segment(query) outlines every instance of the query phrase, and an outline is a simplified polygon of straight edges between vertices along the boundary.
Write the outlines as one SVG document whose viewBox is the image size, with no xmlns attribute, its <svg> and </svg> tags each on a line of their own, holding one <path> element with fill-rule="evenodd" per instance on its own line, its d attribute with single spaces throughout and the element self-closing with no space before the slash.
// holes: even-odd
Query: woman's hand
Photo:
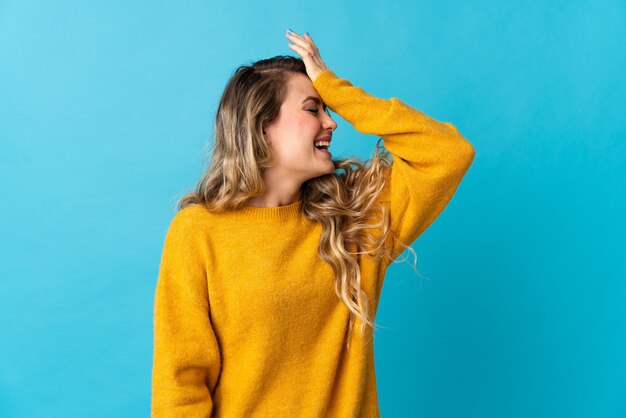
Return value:
<svg viewBox="0 0 626 418">
<path fill-rule="evenodd" d="M 289 44 L 288 46 L 302 57 L 304 63 L 306 68 L 307 74 L 311 80 L 313 82 L 319 74 L 328 68 L 320 57 L 319 51 L 311 37 L 307 33 L 302 37 L 295 33 L 288 30 L 286 36 L 294 45 Z"/>
</svg>

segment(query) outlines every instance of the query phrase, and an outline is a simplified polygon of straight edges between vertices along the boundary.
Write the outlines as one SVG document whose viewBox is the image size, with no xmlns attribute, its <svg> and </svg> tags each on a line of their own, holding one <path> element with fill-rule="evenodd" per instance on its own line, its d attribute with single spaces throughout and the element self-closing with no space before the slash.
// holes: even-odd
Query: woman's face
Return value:
<svg viewBox="0 0 626 418">
<path fill-rule="evenodd" d="M 265 127 L 265 138 L 269 145 L 275 153 L 276 163 L 271 169 L 276 170 L 280 177 L 298 181 L 302 183 L 312 178 L 333 172 L 335 168 L 330 154 L 314 147 L 315 141 L 324 136 L 331 135 L 338 125 L 326 112 L 326 108 L 308 76 L 302 73 L 290 73 L 290 79 L 285 100 L 282 104 L 278 117 L 270 124 Z"/>
</svg>

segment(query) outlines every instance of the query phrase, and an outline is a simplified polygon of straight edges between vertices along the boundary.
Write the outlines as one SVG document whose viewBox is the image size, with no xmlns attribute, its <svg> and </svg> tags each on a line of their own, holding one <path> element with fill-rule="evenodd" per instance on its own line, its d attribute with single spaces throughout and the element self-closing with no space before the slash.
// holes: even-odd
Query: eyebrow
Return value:
<svg viewBox="0 0 626 418">
<path fill-rule="evenodd" d="M 313 96 L 307 96 L 302 102 L 301 104 L 304 104 L 306 101 L 311 100 L 318 104 L 319 105 L 321 104 L 323 107 L 324 111 L 326 111 L 327 107 L 322 101 L 322 100 L 317 97 Z"/>
</svg>

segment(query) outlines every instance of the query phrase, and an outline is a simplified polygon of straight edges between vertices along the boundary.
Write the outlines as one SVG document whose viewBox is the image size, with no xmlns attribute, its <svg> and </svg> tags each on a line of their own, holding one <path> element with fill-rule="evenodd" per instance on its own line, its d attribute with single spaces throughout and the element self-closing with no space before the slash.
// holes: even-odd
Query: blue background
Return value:
<svg viewBox="0 0 626 418">
<path fill-rule="evenodd" d="M 297 55 L 287 45 L 285 29 L 311 33 L 328 67 L 375 96 L 400 99 L 439 120 L 452 122 L 476 148 L 475 162 L 446 210 L 412 247 L 418 252 L 417 269 L 430 280 L 417 278 L 407 263 L 390 266 L 377 319 L 376 362 L 381 412 L 384 417 L 626 417 L 626 284 L 625 257 L 626 61 L 626 4 L 622 1 L 529 1 L 518 4 L 492 1 L 198 2 L 38 2 L 0 0 L 0 197 L 0 417 L 136 417 L 149 416 L 153 334 L 152 321 L 153 298 L 164 235 L 179 198 L 194 185 L 209 159 L 205 156 L 217 102 L 228 78 L 238 65 L 280 54 Z M 333 142 L 335 156 L 370 156 L 377 138 L 359 133 L 333 112 L 339 126 Z"/>
</svg>

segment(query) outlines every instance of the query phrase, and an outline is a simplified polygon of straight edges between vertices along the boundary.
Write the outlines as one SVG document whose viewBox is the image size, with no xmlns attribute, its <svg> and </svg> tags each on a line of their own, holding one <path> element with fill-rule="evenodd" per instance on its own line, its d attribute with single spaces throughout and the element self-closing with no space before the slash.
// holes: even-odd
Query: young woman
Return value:
<svg viewBox="0 0 626 418">
<path fill-rule="evenodd" d="M 311 36 L 288 32 L 289 47 L 302 57 L 279 56 L 239 67 L 225 88 L 216 114 L 215 139 L 210 166 L 192 193 L 183 197 L 166 234 L 155 295 L 152 417 L 379 417 L 373 347 L 374 320 L 386 269 L 442 213 L 474 159 L 474 148 L 451 123 L 436 121 L 394 97 L 388 100 L 373 96 L 327 69 Z M 329 107 L 362 133 L 380 136 L 372 158 L 365 163 L 357 159 L 333 159 L 328 149 L 337 125 L 326 111 Z M 381 139 L 388 153 L 378 152 Z"/>
</svg>

